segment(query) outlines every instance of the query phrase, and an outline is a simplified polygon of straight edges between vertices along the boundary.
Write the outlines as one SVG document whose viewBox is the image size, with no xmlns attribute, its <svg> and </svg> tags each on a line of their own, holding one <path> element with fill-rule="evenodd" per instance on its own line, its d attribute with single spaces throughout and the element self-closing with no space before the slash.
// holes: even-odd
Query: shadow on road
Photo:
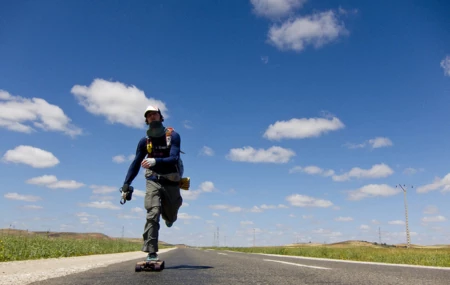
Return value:
<svg viewBox="0 0 450 285">
<path fill-rule="evenodd" d="M 179 265 L 177 266 L 165 267 L 164 270 L 170 269 L 174 269 L 191 270 L 208 269 L 213 268 L 214 267 L 208 266 L 197 266 L 183 265 Z"/>
</svg>

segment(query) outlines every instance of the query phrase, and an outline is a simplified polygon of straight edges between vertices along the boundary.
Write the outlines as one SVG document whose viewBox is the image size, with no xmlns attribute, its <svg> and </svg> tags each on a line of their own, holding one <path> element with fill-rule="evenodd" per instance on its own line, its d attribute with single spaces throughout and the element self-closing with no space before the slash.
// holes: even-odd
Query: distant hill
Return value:
<svg viewBox="0 0 450 285">
<path fill-rule="evenodd" d="M 102 233 L 91 232 L 89 233 L 65 232 L 41 231 L 32 231 L 16 229 L 0 229 L 0 235 L 30 236 L 45 236 L 49 238 L 62 238 L 85 239 L 102 239 L 119 240 L 123 238 L 111 237 Z M 124 238 L 122 239 L 131 242 L 142 243 L 142 238 Z M 163 241 L 159 241 L 159 245 L 174 246 L 170 244 Z"/>
<path fill-rule="evenodd" d="M 406 243 L 398 244 L 390 244 L 382 243 L 382 244 L 375 242 L 371 242 L 359 240 L 349 240 L 333 243 L 328 244 L 316 243 L 297 243 L 285 245 L 285 246 L 290 247 L 320 246 L 335 247 L 371 247 L 375 248 L 392 247 L 407 247 Z M 428 246 L 422 245 L 410 244 L 411 248 L 450 248 L 450 245 L 434 245 Z"/>
</svg>

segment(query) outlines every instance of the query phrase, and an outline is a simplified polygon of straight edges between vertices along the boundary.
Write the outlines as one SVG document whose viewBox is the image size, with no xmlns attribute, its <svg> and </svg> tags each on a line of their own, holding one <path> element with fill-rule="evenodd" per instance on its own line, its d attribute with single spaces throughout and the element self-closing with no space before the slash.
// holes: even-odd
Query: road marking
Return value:
<svg viewBox="0 0 450 285">
<path fill-rule="evenodd" d="M 292 265 L 301 267 L 305 267 L 319 269 L 330 269 L 330 268 L 314 266 L 307 265 L 295 263 L 288 262 L 276 260 L 266 259 L 262 259 L 265 261 L 277 262 L 279 263 Z"/>
<path fill-rule="evenodd" d="M 450 267 L 425 266 L 421 265 L 398 264 L 389 263 L 373 262 L 360 261 L 346 260 L 332 259 L 322 258 L 308 257 L 298 256 L 280 255 L 274 254 L 254 253 L 250 253 L 248 254 L 263 255 L 270 256 L 287 258 L 300 259 L 319 261 L 335 262 L 348 263 L 362 264 L 371 265 L 389 266 L 400 267 L 407 267 L 421 269 L 431 269 L 446 270 L 450 270 Z"/>
<path fill-rule="evenodd" d="M 227 255 L 229 254 L 223 253 L 219 253 L 218 254 L 223 255 Z"/>
</svg>

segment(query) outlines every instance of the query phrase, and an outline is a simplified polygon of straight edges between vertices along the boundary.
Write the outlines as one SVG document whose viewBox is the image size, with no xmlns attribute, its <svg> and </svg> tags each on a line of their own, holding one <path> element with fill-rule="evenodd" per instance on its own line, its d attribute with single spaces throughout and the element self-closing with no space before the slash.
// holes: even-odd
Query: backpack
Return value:
<svg viewBox="0 0 450 285">
<path fill-rule="evenodd" d="M 171 144 L 171 135 L 174 130 L 174 128 L 172 127 L 167 127 L 166 130 L 165 135 L 166 133 L 166 143 L 168 148 L 170 148 Z M 184 167 L 183 162 L 180 155 L 178 160 L 177 169 L 180 175 L 180 177 L 183 177 L 184 171 Z M 152 143 L 149 137 L 147 137 L 147 150 L 149 154 L 152 153 Z M 180 150 L 180 153 L 185 154 L 184 152 Z"/>
</svg>

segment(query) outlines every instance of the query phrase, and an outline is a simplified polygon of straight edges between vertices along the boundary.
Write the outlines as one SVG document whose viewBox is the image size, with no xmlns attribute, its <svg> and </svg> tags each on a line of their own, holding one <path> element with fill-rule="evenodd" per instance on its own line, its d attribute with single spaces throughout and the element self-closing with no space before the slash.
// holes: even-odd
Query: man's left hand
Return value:
<svg viewBox="0 0 450 285">
<path fill-rule="evenodd" d="M 154 166 L 156 164 L 156 160 L 153 158 L 147 158 L 142 161 L 141 166 L 144 168 L 148 168 Z"/>
</svg>

